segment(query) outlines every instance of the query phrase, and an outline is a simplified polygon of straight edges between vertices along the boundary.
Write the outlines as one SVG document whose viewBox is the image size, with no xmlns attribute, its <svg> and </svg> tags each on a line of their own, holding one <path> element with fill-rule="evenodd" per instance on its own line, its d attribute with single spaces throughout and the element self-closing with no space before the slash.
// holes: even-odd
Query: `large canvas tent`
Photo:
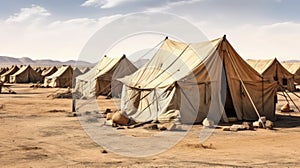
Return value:
<svg viewBox="0 0 300 168">
<path fill-rule="evenodd" d="M 73 68 L 70 66 L 62 66 L 53 74 L 49 76 L 45 77 L 44 82 L 44 86 L 55 87 L 72 87 L 73 72 Z"/>
<path fill-rule="evenodd" d="M 101 59 L 97 65 L 90 70 L 84 74 L 77 77 L 76 82 L 75 91 L 86 97 L 91 97 L 101 95 L 106 95 L 110 94 L 114 97 L 120 97 L 121 92 L 122 88 L 122 83 L 116 80 L 117 78 L 121 78 L 127 75 L 131 74 L 138 69 L 127 59 L 125 55 L 121 56 L 123 57 L 113 58 L 105 56 Z"/>
<path fill-rule="evenodd" d="M 42 76 L 37 72 L 29 65 L 27 66 L 22 66 L 17 72 L 12 75 L 10 75 L 10 82 L 13 83 L 31 83 L 42 82 Z"/>
<path fill-rule="evenodd" d="M 262 75 L 265 80 L 273 81 L 277 81 L 278 83 L 278 90 L 282 90 L 285 88 L 291 91 L 292 91 L 295 89 L 294 80 L 294 75 L 284 68 L 280 62 L 275 58 L 273 59 L 258 60 L 252 59 L 248 59 L 247 62 L 249 64 L 257 71 Z"/>
<path fill-rule="evenodd" d="M 257 120 L 259 115 L 264 116 L 271 120 L 275 118 L 275 107 L 276 85 L 274 82 L 269 82 L 262 79 L 261 75 L 257 72 L 244 61 L 233 48 L 225 37 L 211 41 L 191 44 L 182 43 L 166 39 L 158 51 L 149 62 L 134 73 L 119 80 L 124 84 L 121 101 L 121 111 L 128 116 L 133 118 L 138 121 L 144 121 L 166 119 L 174 113 L 179 111 L 180 119 L 182 123 L 196 123 L 200 122 L 206 117 L 211 119 L 217 121 L 222 117 L 225 122 L 230 117 L 236 117 L 240 120 Z"/>
<path fill-rule="evenodd" d="M 294 74 L 294 79 L 297 84 L 300 84 L 300 62 L 285 62 L 281 64 L 291 73 Z"/>
<path fill-rule="evenodd" d="M 1 75 L 1 81 L 4 82 L 11 82 L 9 81 L 10 79 L 10 75 L 11 75 L 17 72 L 19 69 L 17 66 L 12 66 L 8 71 Z"/>
</svg>

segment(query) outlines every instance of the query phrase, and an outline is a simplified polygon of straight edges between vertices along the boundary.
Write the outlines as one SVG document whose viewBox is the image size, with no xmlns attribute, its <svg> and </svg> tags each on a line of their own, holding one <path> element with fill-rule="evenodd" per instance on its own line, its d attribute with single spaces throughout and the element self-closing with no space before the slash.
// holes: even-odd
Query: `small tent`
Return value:
<svg viewBox="0 0 300 168">
<path fill-rule="evenodd" d="M 278 90 L 282 90 L 285 88 L 291 91 L 292 91 L 295 89 L 294 80 L 294 75 L 284 68 L 280 62 L 275 58 L 276 59 L 268 59 L 262 60 L 248 59 L 247 62 L 250 65 L 257 71 L 262 75 L 265 80 L 273 81 L 277 81 L 278 83 Z"/>
<path fill-rule="evenodd" d="M 88 73 L 87 72 L 91 69 L 89 67 L 86 67 L 82 69 L 82 74 Z"/>
<path fill-rule="evenodd" d="M 296 83 L 300 85 L 300 62 L 285 62 L 281 64 L 291 73 L 294 74 L 294 79 Z"/>
<path fill-rule="evenodd" d="M 275 117 L 275 106 L 276 84 L 273 82 L 264 81 L 259 73 L 247 64 L 237 53 L 225 37 L 206 42 L 188 44 L 166 39 L 158 51 L 151 60 L 133 74 L 119 79 L 124 85 L 122 92 L 121 105 L 121 110 L 123 114 L 133 118 L 137 121 L 162 120 L 168 120 L 173 113 L 179 113 L 181 123 L 199 123 L 206 117 L 217 122 L 221 117 L 224 121 L 228 121 L 228 117 L 235 117 L 239 120 L 257 120 L 259 115 L 265 116 L 272 121 Z"/>
<path fill-rule="evenodd" d="M 13 83 L 31 83 L 42 82 L 42 76 L 37 72 L 29 65 L 27 66 L 22 66 L 17 72 L 12 75 L 10 75 L 10 82 Z"/>
<path fill-rule="evenodd" d="M 83 74 L 81 70 L 77 67 L 74 67 L 73 70 L 73 75 L 75 79 L 76 77 Z"/>
<path fill-rule="evenodd" d="M 0 70 L 0 75 L 4 74 L 8 69 L 6 67 L 2 67 Z"/>
<path fill-rule="evenodd" d="M 82 96 L 89 97 L 101 95 L 106 95 L 110 94 L 114 97 L 120 97 L 121 92 L 122 88 L 122 83 L 116 80 L 117 79 L 125 76 L 131 74 L 138 69 L 127 59 L 125 55 L 117 58 L 112 58 L 105 56 L 100 60 L 98 64 L 86 73 L 77 77 L 76 82 L 75 91 L 81 94 Z"/>
<path fill-rule="evenodd" d="M 45 77 L 44 82 L 44 86 L 55 87 L 72 87 L 73 72 L 73 68 L 70 66 L 65 66 L 67 65 L 60 67 L 55 73 L 49 76 Z"/>
<path fill-rule="evenodd" d="M 1 81 L 4 82 L 11 82 L 9 81 L 10 79 L 10 75 L 12 75 L 18 71 L 20 69 L 16 66 L 12 66 L 8 71 L 1 75 Z"/>
<path fill-rule="evenodd" d="M 56 67 L 57 66 L 51 66 L 53 67 L 49 67 L 48 69 L 43 70 L 43 72 L 41 74 L 43 78 L 44 80 L 44 78 L 53 74 L 58 70 Z"/>
</svg>

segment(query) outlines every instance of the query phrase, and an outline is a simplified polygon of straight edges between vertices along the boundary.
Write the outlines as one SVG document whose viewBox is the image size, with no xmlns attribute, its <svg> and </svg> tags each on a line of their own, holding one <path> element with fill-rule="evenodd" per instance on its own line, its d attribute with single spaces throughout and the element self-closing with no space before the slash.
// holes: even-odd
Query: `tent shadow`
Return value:
<svg viewBox="0 0 300 168">
<path fill-rule="evenodd" d="M 286 115 L 276 114 L 275 128 L 290 128 L 299 127 L 300 125 L 300 116 L 290 116 Z"/>
</svg>

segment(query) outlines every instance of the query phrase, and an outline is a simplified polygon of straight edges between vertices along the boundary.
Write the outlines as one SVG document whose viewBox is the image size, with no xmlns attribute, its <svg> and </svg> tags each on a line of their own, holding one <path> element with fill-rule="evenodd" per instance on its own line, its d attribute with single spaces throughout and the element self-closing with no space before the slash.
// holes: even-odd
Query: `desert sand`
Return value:
<svg viewBox="0 0 300 168">
<path fill-rule="evenodd" d="M 103 148 L 92 140 L 86 133 L 79 122 L 77 117 L 71 117 L 71 99 L 52 99 L 49 95 L 56 92 L 60 92 L 67 89 L 49 88 L 29 88 L 29 84 L 17 84 L 11 87 L 18 94 L 0 94 L 0 166 L 3 167 L 114 167 L 300 167 L 300 113 L 295 108 L 295 112 L 287 113 L 283 113 L 279 112 L 280 107 L 286 102 L 283 97 L 279 96 L 279 102 L 277 106 L 277 119 L 274 130 L 259 129 L 252 131 L 225 132 L 220 129 L 215 129 L 213 134 L 204 142 L 199 142 L 199 131 L 203 126 L 195 124 L 182 141 L 166 151 L 157 155 L 145 157 L 127 157 L 116 154 L 111 151 L 103 152 Z M 100 101 L 104 108 L 106 102 L 108 107 L 112 105 L 110 101 L 99 97 L 98 102 Z M 146 134 L 154 131 L 139 128 L 133 130 L 137 133 L 142 131 Z M 300 100 L 292 96 L 298 105 L 300 105 Z"/>
</svg>

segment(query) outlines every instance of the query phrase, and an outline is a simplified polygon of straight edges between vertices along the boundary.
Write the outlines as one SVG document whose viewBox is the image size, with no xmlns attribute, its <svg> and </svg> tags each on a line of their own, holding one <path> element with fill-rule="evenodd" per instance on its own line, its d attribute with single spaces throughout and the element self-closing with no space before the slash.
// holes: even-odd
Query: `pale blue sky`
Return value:
<svg viewBox="0 0 300 168">
<path fill-rule="evenodd" d="M 0 38 L 6 40 L 1 40 L 0 55 L 5 55 L 19 57 L 27 56 L 36 59 L 43 59 L 48 58 L 64 60 L 72 59 L 76 59 L 85 43 L 99 28 L 108 23 L 116 17 L 133 12 L 153 11 L 173 13 L 186 19 L 197 26 L 205 34 L 211 39 L 227 34 L 228 38 L 240 54 L 245 58 L 266 58 L 277 57 L 281 60 L 292 59 L 300 59 L 298 48 L 300 41 L 300 1 L 296 0 L 71 0 L 70 0 L 0 0 Z"/>
</svg>

